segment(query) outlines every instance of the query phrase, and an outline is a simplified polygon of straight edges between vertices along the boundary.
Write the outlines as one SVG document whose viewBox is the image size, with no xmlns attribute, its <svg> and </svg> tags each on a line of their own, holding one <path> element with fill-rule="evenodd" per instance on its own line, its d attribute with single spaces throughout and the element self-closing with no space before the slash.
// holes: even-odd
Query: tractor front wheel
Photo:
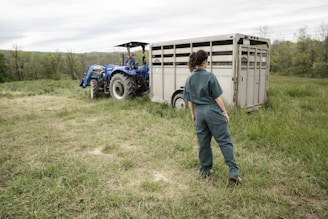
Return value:
<svg viewBox="0 0 328 219">
<path fill-rule="evenodd" d="M 98 98 L 99 90 L 98 84 L 97 80 L 91 80 L 90 83 L 90 95 L 91 99 L 94 99 Z"/>
<path fill-rule="evenodd" d="M 136 93 L 136 83 L 134 78 L 130 76 L 126 75 L 122 73 L 117 73 L 111 78 L 110 83 L 110 93 L 111 97 L 117 100 L 129 99 L 130 98 L 134 97 Z"/>
</svg>

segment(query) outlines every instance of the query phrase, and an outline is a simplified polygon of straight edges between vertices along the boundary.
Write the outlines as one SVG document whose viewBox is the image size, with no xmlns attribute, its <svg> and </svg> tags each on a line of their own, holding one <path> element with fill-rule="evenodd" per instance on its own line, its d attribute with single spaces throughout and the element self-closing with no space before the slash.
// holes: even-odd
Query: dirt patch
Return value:
<svg viewBox="0 0 328 219">
<path fill-rule="evenodd" d="M 161 172 L 156 171 L 153 173 L 154 179 L 154 181 L 163 181 L 168 182 L 169 181 L 167 177 Z"/>
<path fill-rule="evenodd" d="M 99 158 L 107 158 L 105 159 L 109 158 L 114 159 L 115 155 L 111 154 L 104 153 L 102 149 L 103 148 L 96 148 L 90 151 L 87 151 L 87 154 L 92 155 Z"/>
<path fill-rule="evenodd" d="M 91 154 L 99 156 L 100 155 L 105 155 L 100 148 L 97 148 L 90 152 L 90 154 Z"/>
</svg>

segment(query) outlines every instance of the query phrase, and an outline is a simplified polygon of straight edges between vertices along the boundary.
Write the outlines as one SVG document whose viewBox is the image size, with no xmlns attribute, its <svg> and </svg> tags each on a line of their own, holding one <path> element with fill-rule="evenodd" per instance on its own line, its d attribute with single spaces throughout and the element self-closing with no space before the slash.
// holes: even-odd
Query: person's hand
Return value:
<svg viewBox="0 0 328 219">
<path fill-rule="evenodd" d="M 192 115 L 192 121 L 194 124 L 196 120 L 196 116 L 194 115 Z"/>
<path fill-rule="evenodd" d="M 224 112 L 224 115 L 227 121 L 228 124 L 230 120 L 230 119 L 227 113 L 228 112 Z"/>
</svg>

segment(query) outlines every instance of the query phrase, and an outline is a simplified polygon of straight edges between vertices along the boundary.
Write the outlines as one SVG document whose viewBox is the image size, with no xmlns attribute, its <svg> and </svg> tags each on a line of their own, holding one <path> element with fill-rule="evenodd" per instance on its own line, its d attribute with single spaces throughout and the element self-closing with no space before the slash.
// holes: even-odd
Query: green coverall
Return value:
<svg viewBox="0 0 328 219">
<path fill-rule="evenodd" d="M 200 173 L 202 175 L 209 175 L 213 164 L 212 151 L 210 143 L 213 136 L 218 144 L 224 157 L 225 163 L 230 168 L 230 177 L 234 177 L 239 176 L 238 167 L 234 158 L 233 149 L 233 145 L 228 127 L 227 121 L 221 109 L 215 101 L 217 97 L 221 96 L 223 92 L 221 87 L 214 74 L 204 69 L 198 68 L 187 78 L 184 90 L 184 97 L 186 101 L 191 101 L 196 107 L 195 113 L 196 115 L 196 119 L 195 124 L 199 147 Z"/>
</svg>

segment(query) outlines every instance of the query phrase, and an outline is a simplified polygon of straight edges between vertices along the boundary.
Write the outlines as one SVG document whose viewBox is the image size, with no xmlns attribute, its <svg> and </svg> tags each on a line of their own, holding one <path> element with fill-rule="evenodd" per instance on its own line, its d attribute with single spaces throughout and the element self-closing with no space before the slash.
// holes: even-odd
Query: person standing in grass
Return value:
<svg viewBox="0 0 328 219">
<path fill-rule="evenodd" d="M 195 125 L 199 148 L 200 173 L 202 177 L 207 177 L 211 175 L 213 165 L 212 150 L 210 143 L 213 136 L 218 144 L 224 157 L 225 163 L 230 169 L 229 179 L 236 183 L 241 183 L 241 179 L 239 175 L 239 170 L 234 157 L 232 139 L 228 127 L 229 117 L 222 99 L 222 95 L 223 91 L 214 74 L 206 70 L 208 63 L 208 53 L 203 50 L 198 50 L 200 51 L 190 53 L 188 66 L 192 73 L 186 80 L 184 91 L 184 97 L 187 103 L 191 113 L 192 119 Z"/>
</svg>

